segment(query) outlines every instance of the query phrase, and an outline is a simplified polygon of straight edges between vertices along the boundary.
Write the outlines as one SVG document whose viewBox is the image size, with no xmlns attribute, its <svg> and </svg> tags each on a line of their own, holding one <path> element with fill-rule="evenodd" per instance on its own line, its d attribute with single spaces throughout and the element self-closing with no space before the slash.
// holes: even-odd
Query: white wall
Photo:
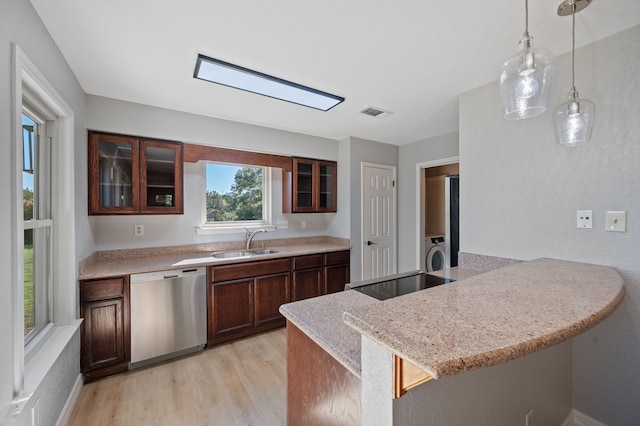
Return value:
<svg viewBox="0 0 640 426">
<path fill-rule="evenodd" d="M 98 130 L 228 148 L 339 161 L 339 142 L 334 140 L 223 120 L 122 101 L 94 96 L 87 96 L 88 113 L 87 129 Z M 197 236 L 193 228 L 201 224 L 202 200 L 204 190 L 203 163 L 185 163 L 184 174 L 184 215 L 138 216 L 91 216 L 90 220 L 97 250 L 188 244 L 222 241 L 244 240 L 243 233 Z M 348 217 L 349 211 L 343 208 L 343 192 L 348 186 L 349 178 L 342 178 L 344 170 L 339 163 L 338 193 L 339 201 L 338 213 L 306 214 L 282 214 L 282 196 L 281 171 L 274 170 L 272 182 L 272 220 L 285 219 L 289 221 L 289 229 L 274 232 L 263 238 L 283 238 L 325 234 L 349 238 L 344 217 Z M 145 225 L 145 236 L 134 238 L 133 227 L 136 223 Z M 301 220 L 306 220 L 306 229 L 301 229 Z"/>
<path fill-rule="evenodd" d="M 418 244 L 424 240 L 424 236 L 421 236 L 417 228 L 417 209 L 420 198 L 417 176 L 417 164 L 425 162 L 458 156 L 458 133 L 454 132 L 404 145 L 399 147 L 398 200 L 399 211 L 398 234 L 398 273 L 421 268 L 418 260 Z"/>
<path fill-rule="evenodd" d="M 609 265 L 620 271 L 626 282 L 626 297 L 619 309 L 601 324 L 573 340 L 573 404 L 575 409 L 610 425 L 636 425 L 640 416 L 640 365 L 637 361 L 640 348 L 640 166 L 640 25 L 576 51 L 576 86 L 582 97 L 592 100 L 596 106 L 595 127 L 590 145 L 571 148 L 559 147 L 554 141 L 551 111 L 563 102 L 570 87 L 570 55 L 556 58 L 556 76 L 550 100 L 551 109 L 541 116 L 523 121 L 505 121 L 500 116 L 497 82 L 463 94 L 460 98 L 460 174 L 463 179 L 460 195 L 461 217 L 461 251 L 528 260 L 539 257 L 548 257 Z M 609 233 L 604 230 L 605 210 L 627 210 L 627 233 Z M 576 209 L 593 209 L 594 229 L 576 229 Z"/>
<path fill-rule="evenodd" d="M 11 344 L 13 315 L 12 305 L 13 297 L 10 271 L 15 257 L 11 238 L 12 224 L 11 214 L 13 203 L 11 192 L 13 179 L 11 162 L 13 145 L 11 137 L 11 43 L 17 43 L 57 92 L 74 111 L 74 134 L 76 153 L 75 162 L 79 171 L 86 171 L 86 142 L 84 93 L 60 52 L 29 2 L 22 0 L 0 0 L 0 55 L 3 59 L 0 63 L 0 121 L 0 199 L 4 200 L 0 209 L 0 270 L 4 271 L 0 289 L 0 372 L 0 423 L 6 422 L 12 398 L 13 349 Z M 35 391 L 40 401 L 40 417 L 50 422 L 56 419 L 75 379 L 79 373 L 79 356 L 58 359 L 49 372 L 42 387 Z M 94 250 L 86 213 L 84 217 L 76 213 L 76 253 L 67 254 L 77 260 Z M 82 173 L 77 173 L 76 207 L 86 205 L 86 184 Z M 77 336 L 70 341 L 65 350 L 72 354 L 79 354 L 79 340 Z M 22 424 L 30 424 L 30 405 L 15 421 Z M 72 286 L 70 293 L 76 294 L 77 282 L 61 283 L 61 286 Z M 50 383 L 55 383 L 56 395 L 50 392 Z"/>
</svg>

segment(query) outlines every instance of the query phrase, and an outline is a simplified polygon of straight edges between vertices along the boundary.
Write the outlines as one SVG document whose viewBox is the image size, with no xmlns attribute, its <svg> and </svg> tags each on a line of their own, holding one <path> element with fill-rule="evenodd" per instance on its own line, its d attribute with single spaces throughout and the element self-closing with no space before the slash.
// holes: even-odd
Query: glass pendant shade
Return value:
<svg viewBox="0 0 640 426">
<path fill-rule="evenodd" d="M 554 123 L 556 139 L 559 144 L 566 146 L 574 146 L 590 142 L 595 115 L 595 106 L 593 102 L 585 99 L 580 99 L 577 91 L 575 87 L 575 13 L 582 10 L 590 4 L 591 0 L 564 0 L 558 7 L 558 16 L 572 16 L 572 87 L 568 96 L 568 101 L 557 107 L 554 113 Z"/>
<path fill-rule="evenodd" d="M 569 93 L 569 100 L 556 108 L 554 114 L 554 123 L 556 139 L 559 144 L 566 146 L 576 146 L 590 141 L 592 132 L 595 115 L 595 106 L 593 102 L 585 99 L 579 99 L 577 91 L 573 89 Z"/>
<path fill-rule="evenodd" d="M 500 92 L 504 118 L 511 120 L 524 119 L 537 116 L 545 112 L 553 79 L 554 67 L 552 63 L 553 57 L 551 53 L 545 49 L 532 49 L 531 44 L 532 37 L 525 33 L 523 38 L 520 42 L 520 51 L 503 64 L 499 80 Z"/>
</svg>

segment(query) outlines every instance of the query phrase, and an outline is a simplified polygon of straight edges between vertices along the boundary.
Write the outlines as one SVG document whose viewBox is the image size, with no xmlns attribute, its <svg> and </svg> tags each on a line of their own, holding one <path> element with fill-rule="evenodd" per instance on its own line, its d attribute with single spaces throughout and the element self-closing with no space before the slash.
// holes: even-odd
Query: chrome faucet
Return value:
<svg viewBox="0 0 640 426">
<path fill-rule="evenodd" d="M 245 228 L 246 232 L 245 236 L 246 242 L 246 250 L 249 250 L 252 239 L 254 238 L 256 234 L 260 233 L 264 233 L 268 232 L 266 230 L 262 228 L 252 232 L 247 228 Z"/>
</svg>

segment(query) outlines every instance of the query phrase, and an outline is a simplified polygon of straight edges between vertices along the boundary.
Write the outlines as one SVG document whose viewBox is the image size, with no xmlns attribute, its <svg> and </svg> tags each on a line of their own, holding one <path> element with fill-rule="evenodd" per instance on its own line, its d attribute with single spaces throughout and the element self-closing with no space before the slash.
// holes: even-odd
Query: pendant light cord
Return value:
<svg viewBox="0 0 640 426">
<path fill-rule="evenodd" d="M 529 35 L 528 34 L 528 0 L 525 0 L 525 34 Z"/>
<path fill-rule="evenodd" d="M 572 5 L 572 91 L 576 92 L 575 91 L 575 18 L 576 6 L 575 1 Z"/>
</svg>

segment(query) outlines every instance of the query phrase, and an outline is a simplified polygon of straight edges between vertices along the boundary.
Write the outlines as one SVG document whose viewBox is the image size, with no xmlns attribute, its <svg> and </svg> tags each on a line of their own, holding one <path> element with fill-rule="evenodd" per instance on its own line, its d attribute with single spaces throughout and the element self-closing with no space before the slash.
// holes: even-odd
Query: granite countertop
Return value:
<svg viewBox="0 0 640 426">
<path fill-rule="evenodd" d="M 297 327 L 357 377 L 361 377 L 361 334 L 342 320 L 344 312 L 351 309 L 373 305 L 381 302 L 374 298 L 357 291 L 350 290 L 291 303 L 280 306 L 280 311 L 285 317 L 289 321 Z M 455 267 L 441 271 L 429 272 L 429 274 L 443 276 L 456 280 L 476 275 L 482 272 Z"/>
<path fill-rule="evenodd" d="M 358 308 L 380 303 L 378 300 L 356 291 L 349 290 L 282 305 L 279 310 L 285 317 L 357 377 L 361 376 L 361 334 L 353 328 L 348 326 L 342 319 L 343 313 L 348 309 Z"/>
<path fill-rule="evenodd" d="M 354 306 L 346 309 L 342 319 L 357 331 L 386 347 L 395 354 L 421 368 L 435 379 L 501 363 L 545 349 L 580 334 L 603 320 L 618 307 L 624 296 L 624 283 L 619 273 L 610 267 L 550 259 L 538 259 L 533 261 L 523 262 L 440 286 L 361 307 Z"/>
<path fill-rule="evenodd" d="M 445 269 L 436 271 L 428 272 L 429 275 L 433 275 L 438 276 L 456 281 L 465 279 L 482 273 L 481 271 L 475 270 L 459 267 L 452 267 L 454 268 Z"/>
<path fill-rule="evenodd" d="M 258 255 L 242 258 L 218 259 L 214 258 L 210 255 L 215 251 L 244 250 L 244 243 L 240 241 L 228 243 L 217 243 L 134 249 L 113 250 L 96 252 L 79 262 L 78 275 L 79 280 L 95 279 L 133 274 L 191 267 L 249 262 L 312 254 L 346 250 L 350 249 L 349 240 L 331 237 L 321 236 L 285 239 L 275 239 L 254 241 L 251 248 L 268 248 L 277 249 L 277 253 Z"/>
</svg>

